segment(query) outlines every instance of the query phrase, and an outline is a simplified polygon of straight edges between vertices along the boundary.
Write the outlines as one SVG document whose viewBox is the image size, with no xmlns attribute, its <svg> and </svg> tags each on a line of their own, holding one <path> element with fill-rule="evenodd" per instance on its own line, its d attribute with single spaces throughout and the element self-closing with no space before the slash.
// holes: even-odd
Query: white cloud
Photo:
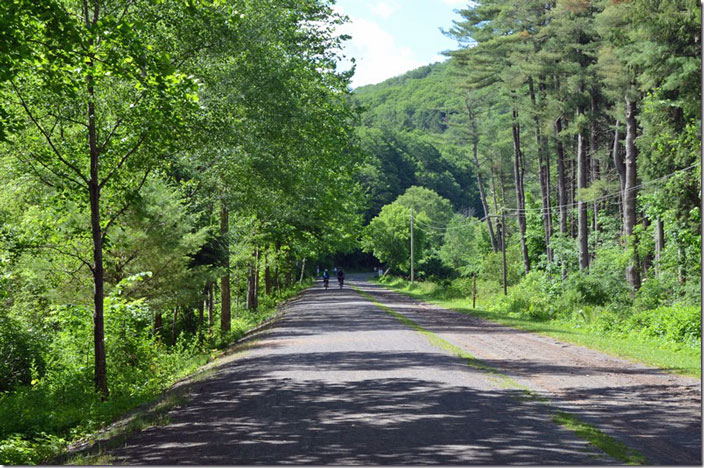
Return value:
<svg viewBox="0 0 704 468">
<path fill-rule="evenodd" d="M 442 0 L 444 4 L 448 5 L 448 6 L 460 8 L 461 7 L 465 7 L 469 5 L 474 5 L 474 2 L 470 0 Z"/>
<path fill-rule="evenodd" d="M 381 1 L 371 8 L 372 12 L 377 16 L 379 16 L 385 19 L 388 19 L 400 10 L 400 6 L 397 2 L 393 2 Z"/>
<path fill-rule="evenodd" d="M 399 46 L 391 35 L 376 23 L 362 19 L 350 17 L 350 21 L 339 28 L 337 32 L 351 36 L 350 40 L 345 43 L 344 52 L 347 57 L 354 57 L 356 61 L 356 72 L 352 80 L 352 86 L 357 87 L 369 84 L 375 84 L 425 64 L 416 58 L 410 48 Z M 350 69 L 350 63 L 346 61 L 340 64 L 342 69 Z"/>
</svg>

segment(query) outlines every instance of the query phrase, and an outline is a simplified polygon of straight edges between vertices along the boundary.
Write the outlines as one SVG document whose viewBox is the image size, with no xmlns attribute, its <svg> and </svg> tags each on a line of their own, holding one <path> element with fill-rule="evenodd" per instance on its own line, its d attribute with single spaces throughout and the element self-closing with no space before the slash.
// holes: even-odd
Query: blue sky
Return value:
<svg viewBox="0 0 704 468">
<path fill-rule="evenodd" d="M 454 10 L 465 8 L 470 2 L 466 0 L 336 0 L 336 9 L 350 17 L 350 22 L 341 28 L 340 32 L 353 37 L 345 46 L 345 55 L 355 57 L 357 65 L 355 76 L 352 81 L 353 87 L 377 83 L 423 65 L 443 60 L 442 51 L 459 47 L 455 41 L 444 36 L 439 29 L 449 29 L 459 16 Z M 349 63 L 342 62 L 341 69 L 349 69 Z"/>
</svg>

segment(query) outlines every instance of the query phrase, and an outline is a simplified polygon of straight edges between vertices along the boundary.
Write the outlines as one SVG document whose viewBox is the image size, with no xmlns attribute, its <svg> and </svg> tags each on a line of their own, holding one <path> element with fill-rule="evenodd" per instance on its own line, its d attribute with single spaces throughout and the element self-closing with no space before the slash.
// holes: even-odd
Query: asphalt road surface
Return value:
<svg viewBox="0 0 704 468">
<path fill-rule="evenodd" d="M 347 282 L 344 289 L 313 287 L 289 305 L 283 317 L 274 326 L 250 338 L 252 345 L 245 354 L 220 366 L 211 377 L 192 386 L 188 403 L 169 412 L 169 424 L 143 430 L 109 453 L 112 463 L 150 465 L 255 465 L 260 464 L 355 465 L 488 465 L 531 464 L 588 465 L 621 464 L 552 420 L 556 410 L 566 410 L 642 452 L 651 464 L 701 465 L 701 388 L 699 380 L 672 376 L 571 345 L 492 324 L 412 300 L 361 280 Z M 454 346 L 466 351 L 501 373 L 471 365 L 360 295 L 350 286 L 356 286 Z M 545 399 L 526 398 L 525 388 Z"/>
</svg>

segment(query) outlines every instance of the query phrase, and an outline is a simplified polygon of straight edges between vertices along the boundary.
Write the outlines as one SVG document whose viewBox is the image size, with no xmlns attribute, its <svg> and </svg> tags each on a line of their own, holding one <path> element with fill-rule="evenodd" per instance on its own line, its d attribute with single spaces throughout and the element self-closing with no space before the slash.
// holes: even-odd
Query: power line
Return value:
<svg viewBox="0 0 704 468">
<path fill-rule="evenodd" d="M 682 172 L 695 168 L 697 165 L 692 165 L 686 168 L 678 170 L 654 180 L 642 183 L 623 191 L 629 193 L 644 187 L 649 186 L 667 179 Z M 520 213 L 538 213 L 545 214 L 548 209 L 540 208 L 530 208 L 526 209 L 510 208 L 502 208 L 507 214 L 516 215 Z M 593 203 L 607 200 L 621 195 L 622 191 L 618 191 L 591 199 L 581 201 L 584 203 Z M 568 204 L 551 206 L 549 210 L 565 208 L 574 208 L 578 206 L 579 200 Z"/>
<path fill-rule="evenodd" d="M 443 234 L 449 231 L 454 231 L 466 227 L 466 225 L 452 226 L 442 226 L 436 225 L 415 217 L 414 221 L 417 228 L 429 234 Z M 645 187 L 647 187 L 670 178 L 680 173 L 693 169 L 697 165 L 691 165 L 689 167 L 675 171 L 659 178 L 639 184 L 625 191 L 628 192 L 635 191 Z M 516 208 L 510 208 L 502 207 L 499 211 L 514 217 L 520 213 L 535 213 L 546 214 L 549 210 L 540 208 L 530 208 L 521 210 Z M 622 195 L 621 190 L 591 199 L 582 201 L 584 203 L 592 203 L 605 201 L 611 198 Z M 573 202 L 568 204 L 551 206 L 549 211 L 556 210 L 563 208 L 576 208 L 579 202 Z M 501 217 L 498 213 L 497 215 L 487 215 L 480 219 L 479 222 L 485 222 L 487 218 L 494 217 Z M 471 218 L 467 216 L 465 222 L 471 222 Z M 619 204 L 611 202 L 612 206 Z"/>
</svg>

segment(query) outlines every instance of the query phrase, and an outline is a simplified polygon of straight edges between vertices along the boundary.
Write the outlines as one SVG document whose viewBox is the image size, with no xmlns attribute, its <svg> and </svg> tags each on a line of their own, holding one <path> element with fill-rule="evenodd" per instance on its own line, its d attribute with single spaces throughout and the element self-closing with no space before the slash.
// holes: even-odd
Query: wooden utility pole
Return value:
<svg viewBox="0 0 704 468">
<path fill-rule="evenodd" d="M 502 207 L 502 227 L 501 234 L 502 238 L 501 242 L 502 246 L 502 252 L 503 274 L 503 285 L 504 295 L 507 296 L 507 276 L 506 253 L 505 232 L 506 228 L 505 223 L 505 213 Z"/>
<path fill-rule="evenodd" d="M 414 281 L 414 217 L 413 208 L 411 208 L 410 215 L 410 279 L 411 283 L 415 282 Z"/>
</svg>

